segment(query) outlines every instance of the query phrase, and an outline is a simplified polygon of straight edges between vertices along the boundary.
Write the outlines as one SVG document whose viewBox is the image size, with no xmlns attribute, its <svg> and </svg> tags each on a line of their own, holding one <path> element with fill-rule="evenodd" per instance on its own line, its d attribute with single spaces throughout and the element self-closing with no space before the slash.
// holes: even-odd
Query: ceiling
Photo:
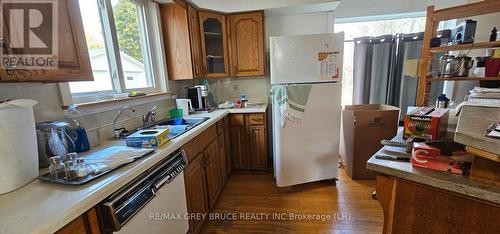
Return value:
<svg viewBox="0 0 500 234">
<path fill-rule="evenodd" d="M 318 12 L 333 11 L 341 1 L 339 0 L 190 0 L 195 4 L 201 8 L 209 9 L 224 12 L 237 12 L 259 10 L 265 10 L 267 15 L 279 15 L 299 13 Z M 154 0 L 160 3 L 172 2 L 172 0 Z"/>
</svg>

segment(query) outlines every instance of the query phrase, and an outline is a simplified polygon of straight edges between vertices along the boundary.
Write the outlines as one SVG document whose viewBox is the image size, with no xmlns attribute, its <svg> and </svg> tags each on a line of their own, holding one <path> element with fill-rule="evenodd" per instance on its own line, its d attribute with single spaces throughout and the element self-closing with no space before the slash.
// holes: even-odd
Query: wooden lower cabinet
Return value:
<svg viewBox="0 0 500 234">
<path fill-rule="evenodd" d="M 227 160 L 226 147 L 225 126 L 224 120 L 220 120 L 217 124 L 217 134 L 218 146 L 220 165 L 221 178 L 223 187 L 226 184 L 229 174 L 228 175 Z"/>
<path fill-rule="evenodd" d="M 187 204 L 189 213 L 194 214 L 207 214 L 210 210 L 214 209 L 215 205 L 224 185 L 223 181 L 227 180 L 227 172 L 224 172 L 227 164 L 225 160 L 225 155 L 224 146 L 219 146 L 219 139 L 224 139 L 224 136 L 217 134 L 223 130 L 218 130 L 216 125 L 214 125 L 186 144 L 181 148 L 187 152 L 188 165 L 184 171 Z M 190 233 L 199 233 L 203 226 L 206 220 L 193 219 L 189 219 Z"/>
<path fill-rule="evenodd" d="M 230 137 L 231 143 L 231 155 L 232 165 L 235 170 L 254 171 L 266 171 L 268 168 L 267 134 L 267 128 L 265 119 L 265 113 L 259 113 L 257 114 L 232 114 L 231 117 Z"/>
<path fill-rule="evenodd" d="M 100 234 L 100 227 L 98 221 L 97 214 L 95 208 L 92 208 L 80 216 L 75 219 L 65 226 L 56 232 L 56 234 Z"/>
<path fill-rule="evenodd" d="M 232 167 L 236 170 L 247 170 L 249 165 L 246 147 L 247 147 L 246 126 L 233 125 L 230 129 L 231 147 Z"/>
<path fill-rule="evenodd" d="M 227 176 L 229 176 L 232 170 L 232 165 L 231 150 L 230 123 L 229 116 L 226 116 L 224 119 L 224 130 L 225 154 L 226 162 Z"/>
<path fill-rule="evenodd" d="M 254 126 L 249 126 L 249 140 L 248 138 L 249 145 L 248 150 L 249 148 L 250 170 L 267 170 L 267 164 L 268 160 L 267 155 L 267 139 L 265 130 L 266 130 L 264 125 L 258 125 Z"/>
<path fill-rule="evenodd" d="M 207 186 L 209 201 L 209 206 L 211 210 L 215 207 L 215 204 L 221 191 L 222 187 L 221 173 L 219 155 L 219 151 L 217 141 L 214 140 L 208 147 L 205 151 L 206 163 L 206 167 L 205 169 L 207 181 Z"/>
<path fill-rule="evenodd" d="M 384 214 L 384 233 L 462 233 L 466 234 L 471 233 L 497 233 L 500 228 L 500 206 L 492 204 L 458 194 L 403 180 L 387 176 L 379 175 L 377 178 L 376 198 L 382 206 Z"/>
<path fill-rule="evenodd" d="M 205 176 L 204 163 L 204 159 L 203 155 L 199 154 L 193 161 L 191 161 L 184 171 L 185 184 L 188 210 L 189 213 L 200 214 L 207 214 L 209 210 L 208 204 L 207 187 Z M 189 222 L 190 229 L 192 233 L 199 233 L 205 221 L 205 220 L 194 219 L 190 219 Z"/>
</svg>

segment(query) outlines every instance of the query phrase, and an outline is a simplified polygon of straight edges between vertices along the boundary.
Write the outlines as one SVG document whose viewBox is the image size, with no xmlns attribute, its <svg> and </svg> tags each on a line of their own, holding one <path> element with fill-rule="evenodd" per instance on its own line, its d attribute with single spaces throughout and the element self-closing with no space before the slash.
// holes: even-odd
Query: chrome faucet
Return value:
<svg viewBox="0 0 500 234">
<path fill-rule="evenodd" d="M 156 112 L 157 106 L 155 106 L 143 116 L 143 128 L 147 128 L 152 127 L 155 125 L 156 121 L 156 117 L 157 111 Z"/>
<path fill-rule="evenodd" d="M 117 116 L 115 118 L 113 122 L 113 126 L 112 126 L 114 131 L 114 135 L 115 139 L 119 139 L 123 137 L 125 133 L 128 133 L 128 130 L 125 128 L 124 127 L 120 128 L 116 128 L 116 123 L 117 121 L 124 111 L 128 109 L 132 111 L 133 112 L 135 112 L 135 109 L 134 109 L 129 106 L 125 106 L 119 111 Z"/>
</svg>

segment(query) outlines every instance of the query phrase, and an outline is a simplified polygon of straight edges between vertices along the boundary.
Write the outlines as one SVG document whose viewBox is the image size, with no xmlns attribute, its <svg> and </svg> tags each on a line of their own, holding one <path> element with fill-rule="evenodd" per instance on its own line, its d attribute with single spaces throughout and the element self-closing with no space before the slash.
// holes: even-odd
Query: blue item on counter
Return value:
<svg viewBox="0 0 500 234">
<path fill-rule="evenodd" d="M 174 118 L 174 125 L 182 125 L 183 124 L 183 120 L 182 117 L 176 117 L 178 118 Z"/>
<path fill-rule="evenodd" d="M 75 128 L 76 135 L 77 137 L 74 143 L 75 147 L 75 151 L 78 153 L 85 152 L 90 150 L 90 146 L 87 134 L 85 129 L 83 128 L 77 128 L 76 130 Z"/>
</svg>

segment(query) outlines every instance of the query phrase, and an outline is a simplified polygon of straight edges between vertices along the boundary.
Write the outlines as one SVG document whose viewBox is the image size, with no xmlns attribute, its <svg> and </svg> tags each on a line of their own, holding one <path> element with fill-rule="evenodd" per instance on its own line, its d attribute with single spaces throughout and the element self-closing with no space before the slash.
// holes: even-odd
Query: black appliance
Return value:
<svg viewBox="0 0 500 234">
<path fill-rule="evenodd" d="M 471 20 L 470 19 L 463 22 L 453 29 L 452 28 L 451 34 L 454 43 L 463 44 L 467 44 L 472 43 L 474 42 L 475 34 L 477 23 L 477 21 Z"/>
<path fill-rule="evenodd" d="M 203 98 L 202 95 L 202 91 L 200 87 L 196 87 L 196 86 L 194 87 L 187 87 L 186 89 L 187 93 L 187 97 L 191 100 L 193 108 L 196 110 L 200 110 L 204 108 Z"/>
</svg>

